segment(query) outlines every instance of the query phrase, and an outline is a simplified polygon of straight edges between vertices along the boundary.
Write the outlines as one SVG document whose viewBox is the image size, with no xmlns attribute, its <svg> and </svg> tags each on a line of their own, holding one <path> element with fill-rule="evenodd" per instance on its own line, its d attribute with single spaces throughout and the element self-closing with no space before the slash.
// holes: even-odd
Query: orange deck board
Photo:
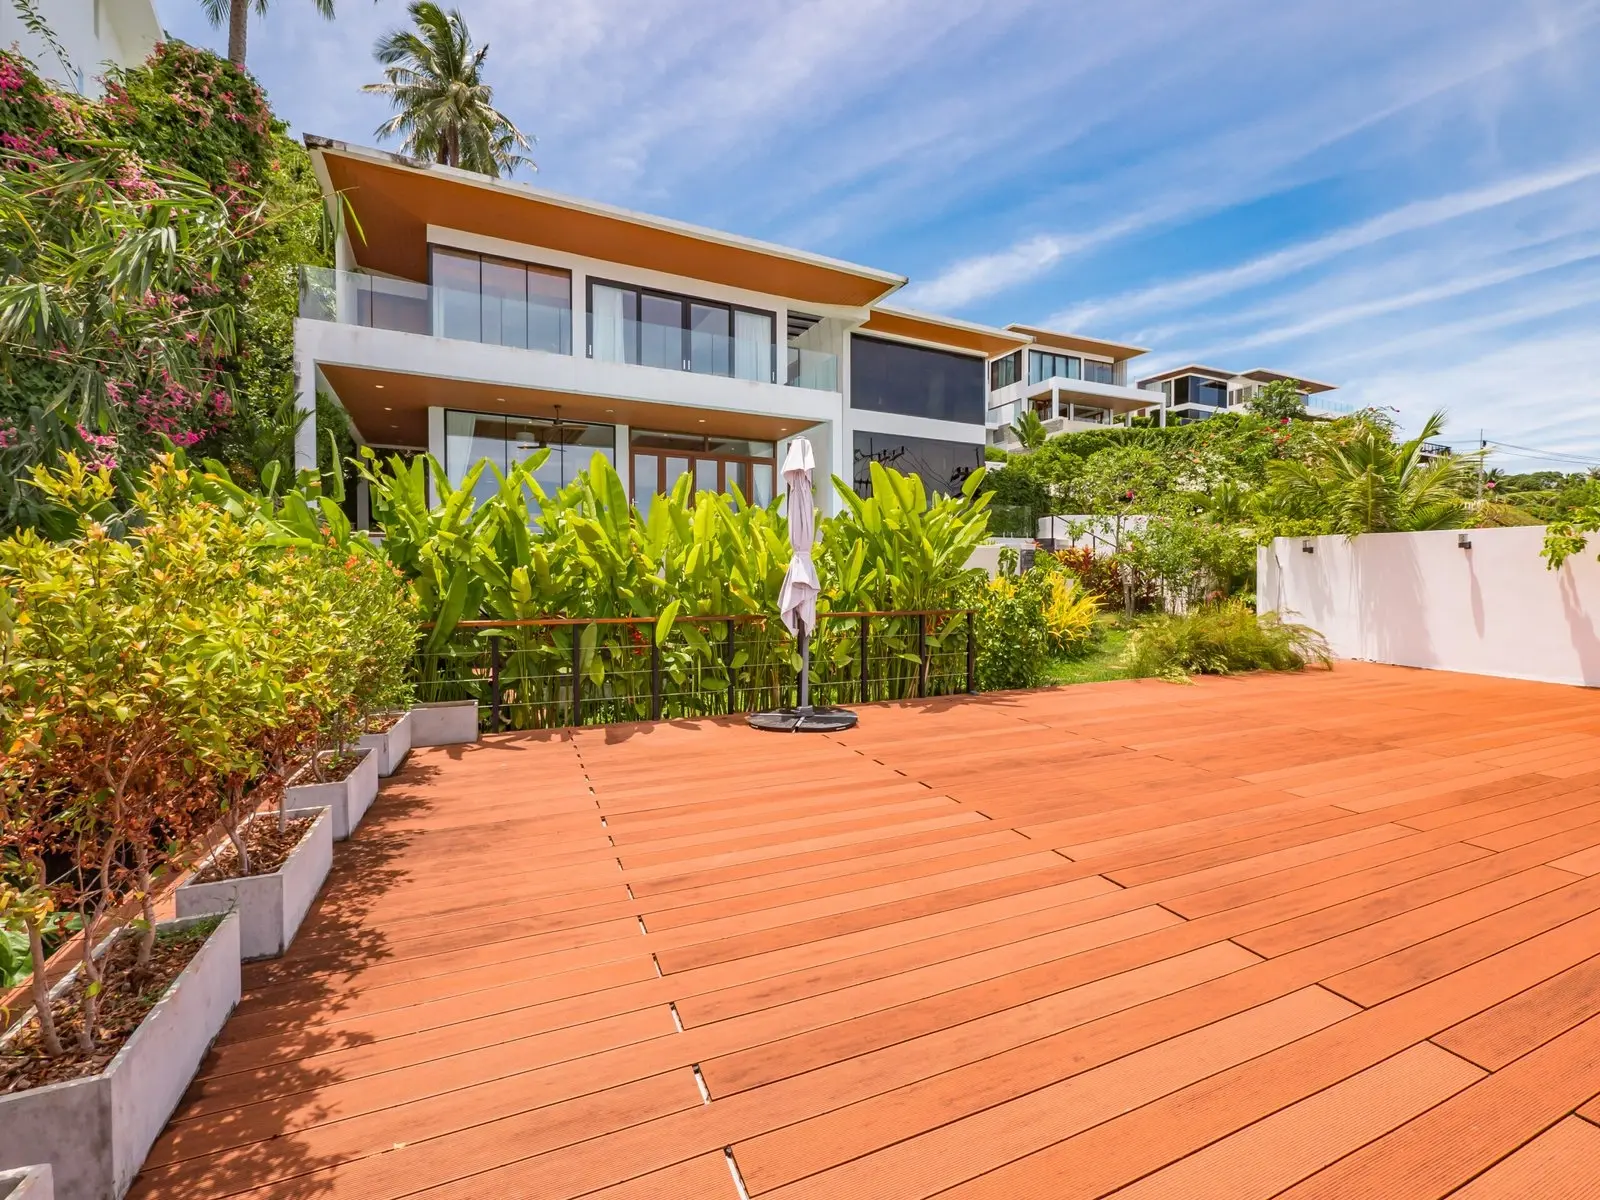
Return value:
<svg viewBox="0 0 1600 1200">
<path fill-rule="evenodd" d="M 737 1200 L 736 1171 L 751 1197 L 1441 1197 L 1600 1196 L 1600 695 L 1582 689 L 1345 663 L 1330 672 L 1204 680 L 1189 688 L 1143 680 L 862 708 L 859 728 L 838 736 L 766 736 L 729 719 L 493 736 L 471 746 L 416 750 L 348 844 L 289 955 L 245 968 L 245 996 L 151 1156 L 133 1194 L 146 1200 L 657 1197 Z"/>
</svg>

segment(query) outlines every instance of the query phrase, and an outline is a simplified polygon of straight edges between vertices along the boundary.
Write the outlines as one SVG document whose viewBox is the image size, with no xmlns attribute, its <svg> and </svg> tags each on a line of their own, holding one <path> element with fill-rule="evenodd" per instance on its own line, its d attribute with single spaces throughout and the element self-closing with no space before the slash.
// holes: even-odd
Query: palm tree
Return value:
<svg viewBox="0 0 1600 1200">
<path fill-rule="evenodd" d="M 252 5 L 257 16 L 265 16 L 269 0 L 201 0 L 202 8 L 213 27 L 218 27 L 226 20 L 228 27 L 228 57 L 233 64 L 243 70 L 246 59 L 248 17 Z M 327 20 L 334 18 L 334 0 L 313 0 L 316 9 Z"/>
<path fill-rule="evenodd" d="M 1364 533 L 1459 528 L 1472 516 L 1468 496 L 1476 483 L 1477 454 L 1424 458 L 1424 444 L 1441 434 L 1445 419 L 1443 411 L 1431 414 L 1418 436 L 1397 446 L 1381 428 L 1363 421 L 1346 444 L 1325 438 L 1308 461 L 1275 461 L 1268 464 L 1273 490 L 1285 508 L 1299 516 L 1326 520 L 1333 531 L 1351 536 Z"/>
<path fill-rule="evenodd" d="M 1034 410 L 1028 408 L 1012 423 L 1012 430 L 1024 449 L 1032 451 L 1044 445 L 1048 439 L 1048 432 L 1042 420 Z"/>
<path fill-rule="evenodd" d="M 492 105 L 493 91 L 482 79 L 482 68 L 489 46 L 475 47 L 459 9 L 446 12 L 430 0 L 416 0 L 407 8 L 416 30 L 394 30 L 380 38 L 373 53 L 385 69 L 385 82 L 365 85 L 363 91 L 387 96 L 398 111 L 375 131 L 378 138 L 402 135 L 404 153 L 493 176 L 512 173 L 523 164 L 537 171 L 537 165 L 519 151 L 531 150 L 530 139 Z"/>
</svg>

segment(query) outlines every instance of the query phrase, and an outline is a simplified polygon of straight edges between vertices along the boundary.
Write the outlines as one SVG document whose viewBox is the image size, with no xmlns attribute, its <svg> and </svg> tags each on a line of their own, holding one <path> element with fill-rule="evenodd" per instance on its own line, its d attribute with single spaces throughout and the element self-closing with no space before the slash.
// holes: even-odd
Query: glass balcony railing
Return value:
<svg viewBox="0 0 1600 1200">
<path fill-rule="evenodd" d="M 411 281 L 317 267 L 301 267 L 299 282 L 299 314 L 301 318 L 565 354 L 572 353 L 571 309 L 526 292 L 513 295 L 427 285 Z M 765 338 L 730 336 L 725 327 L 695 328 L 692 312 L 688 329 L 678 323 L 625 319 L 596 322 L 586 351 L 592 359 L 764 382 L 775 382 L 769 321 Z M 837 355 L 787 346 L 786 385 L 835 392 L 839 390 Z M 714 322 L 716 313 L 707 309 L 706 319 Z"/>
<path fill-rule="evenodd" d="M 787 350 L 787 368 L 786 383 L 790 386 L 826 391 L 838 391 L 838 357 L 832 353 L 791 346 Z"/>
<path fill-rule="evenodd" d="M 411 281 L 317 267 L 301 267 L 299 287 L 299 314 L 302 318 L 566 354 L 571 353 L 571 312 L 567 307 L 524 295 L 502 295 L 431 286 Z"/>
</svg>

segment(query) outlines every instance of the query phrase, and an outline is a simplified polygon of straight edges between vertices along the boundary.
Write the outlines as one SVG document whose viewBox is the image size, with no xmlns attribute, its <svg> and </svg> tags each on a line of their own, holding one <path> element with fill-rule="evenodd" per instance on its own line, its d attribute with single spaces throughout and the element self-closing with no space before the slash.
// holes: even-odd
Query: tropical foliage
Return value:
<svg viewBox="0 0 1600 1200">
<path fill-rule="evenodd" d="M 1284 621 L 1276 614 L 1258 615 L 1241 600 L 1228 600 L 1200 606 L 1188 612 L 1143 624 L 1132 632 L 1123 664 L 1128 674 L 1182 680 L 1197 674 L 1228 674 L 1257 670 L 1297 670 L 1312 664 L 1327 666 L 1332 659 L 1320 634 L 1304 625 Z"/>
<path fill-rule="evenodd" d="M 73 1035 L 80 1051 L 94 1050 L 97 999 L 108 985 L 97 949 L 120 908 L 138 908 L 136 972 L 148 962 L 155 941 L 155 885 L 214 824 L 236 836 L 243 815 L 282 787 L 296 760 L 346 737 L 374 708 L 407 703 L 406 667 L 415 644 L 414 610 L 403 581 L 362 538 L 343 537 L 316 495 L 300 491 L 265 500 L 240 493 L 225 477 L 200 475 L 176 455 L 156 459 L 123 509 L 109 467 L 90 468 L 69 453 L 58 472 L 35 467 L 31 481 L 72 524 L 54 541 L 26 529 L 0 542 L 0 846 L 0 928 L 25 935 L 37 964 L 48 919 L 57 909 L 75 912 L 82 935 Z M 59 1053 L 39 971 L 32 972 L 43 1046 Z"/>
<path fill-rule="evenodd" d="M 397 29 L 382 36 L 373 53 L 384 69 L 384 82 L 365 85 L 363 91 L 387 97 L 397 111 L 375 131 L 379 139 L 400 136 L 404 153 L 491 176 L 510 175 L 523 166 L 537 169 L 526 153 L 532 150 L 530 138 L 493 105 L 493 90 L 484 79 L 483 69 L 489 45 L 475 46 L 460 10 L 444 10 L 431 0 L 416 0 L 407 7 L 415 29 Z"/>
<path fill-rule="evenodd" d="M 568 721 L 577 676 L 596 716 L 620 719 L 650 715 L 651 654 L 660 653 L 667 714 L 718 712 L 777 699 L 794 675 L 794 642 L 776 620 L 777 598 L 790 555 L 787 526 L 776 502 L 762 508 L 739 496 L 690 491 L 687 479 L 643 513 L 627 502 L 620 477 L 603 454 L 561 492 L 546 496 L 534 479 L 542 453 L 501 476 L 485 501 L 475 499 L 488 463 L 480 463 L 455 487 L 435 460 L 363 457 L 359 466 L 370 487 L 374 518 L 385 529 L 384 552 L 413 585 L 427 630 L 419 655 L 418 684 L 424 700 L 486 695 L 492 659 L 515 725 L 540 726 Z M 959 497 L 928 496 L 919 480 L 874 464 L 870 498 L 834 480 L 845 511 L 820 523 L 817 563 L 823 586 L 821 614 L 887 611 L 936 612 L 960 607 L 971 551 L 986 537 L 988 496 L 979 494 L 981 471 Z M 932 688 L 964 687 L 965 617 L 954 615 L 875 621 L 869 629 L 872 694 L 883 698 L 917 694 L 921 638 L 937 668 Z M 828 616 L 818 629 L 812 655 L 822 695 L 860 696 L 858 618 Z M 522 625 L 484 631 L 463 623 L 478 620 L 514 622 L 541 618 L 572 619 L 570 625 Z M 430 478 L 438 501 L 429 504 Z"/>
<path fill-rule="evenodd" d="M 303 150 L 284 136 L 255 84 L 231 63 L 191 47 L 168 42 L 143 66 L 110 72 L 103 99 L 92 102 L 51 89 L 17 55 L 0 51 L 0 221 L 5 227 L 0 272 L 0 349 L 11 386 L 0 397 L 0 515 L 7 527 L 37 523 L 46 516 L 37 491 L 19 485 L 35 463 L 53 464 L 65 450 L 112 467 L 121 499 L 130 496 L 139 468 L 165 445 L 197 445 L 255 476 L 271 461 L 285 462 L 293 438 L 292 264 L 329 260 L 332 230 Z"/>
</svg>

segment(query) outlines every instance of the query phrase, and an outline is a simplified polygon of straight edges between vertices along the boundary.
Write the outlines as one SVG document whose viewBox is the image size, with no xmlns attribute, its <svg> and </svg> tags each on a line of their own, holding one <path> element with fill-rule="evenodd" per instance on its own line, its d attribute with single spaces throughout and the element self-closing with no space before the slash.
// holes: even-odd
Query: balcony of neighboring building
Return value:
<svg viewBox="0 0 1600 1200">
<path fill-rule="evenodd" d="M 1160 399 L 1126 383 L 1126 363 L 1055 350 L 1032 348 L 990 363 L 990 427 L 1000 445 L 1014 439 L 1009 433 L 1010 427 L 1025 411 L 1035 412 L 1051 434 L 1092 429 L 1109 425 L 1130 425 L 1133 417 L 1159 406 Z"/>
</svg>

